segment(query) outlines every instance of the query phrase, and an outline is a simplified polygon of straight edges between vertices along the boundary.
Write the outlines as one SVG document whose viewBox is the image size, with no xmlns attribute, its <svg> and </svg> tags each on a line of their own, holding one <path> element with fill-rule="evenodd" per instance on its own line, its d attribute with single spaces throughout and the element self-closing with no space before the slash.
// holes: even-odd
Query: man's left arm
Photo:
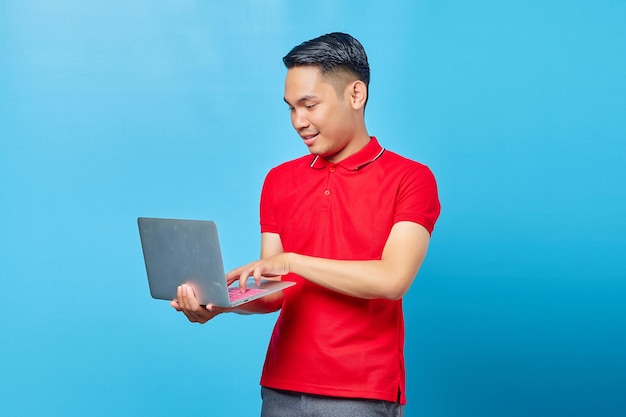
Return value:
<svg viewBox="0 0 626 417">
<path fill-rule="evenodd" d="M 381 298 L 395 300 L 402 298 L 409 289 L 421 266 L 426 255 L 430 240 L 430 232 L 420 224 L 408 221 L 401 221 L 394 225 L 386 242 L 380 260 L 354 261 L 320 258 L 291 253 L 282 253 L 259 260 L 227 273 L 227 279 L 239 278 L 241 287 L 245 286 L 248 277 L 253 277 L 259 283 L 262 276 L 282 275 L 293 273 L 321 286 L 343 294 L 366 299 Z"/>
</svg>

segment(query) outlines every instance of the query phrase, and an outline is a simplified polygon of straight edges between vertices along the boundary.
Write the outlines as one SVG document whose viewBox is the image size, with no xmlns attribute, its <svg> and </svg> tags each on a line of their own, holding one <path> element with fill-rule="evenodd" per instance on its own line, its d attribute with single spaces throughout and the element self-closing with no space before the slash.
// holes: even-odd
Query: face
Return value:
<svg viewBox="0 0 626 417">
<path fill-rule="evenodd" d="M 358 112 L 352 104 L 349 86 L 342 92 L 338 92 L 321 74 L 317 68 L 312 66 L 297 66 L 288 70 L 285 81 L 285 93 L 284 98 L 289 107 L 292 124 L 311 153 L 321 155 L 331 162 L 338 162 L 360 149 L 361 145 L 357 143 L 356 136 L 360 133 L 358 129 L 359 123 Z"/>
</svg>

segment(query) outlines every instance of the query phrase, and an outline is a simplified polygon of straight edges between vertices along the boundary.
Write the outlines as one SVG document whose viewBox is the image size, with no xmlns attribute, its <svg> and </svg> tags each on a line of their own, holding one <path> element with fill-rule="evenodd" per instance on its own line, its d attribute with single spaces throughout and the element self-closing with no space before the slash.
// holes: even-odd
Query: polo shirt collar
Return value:
<svg viewBox="0 0 626 417">
<path fill-rule="evenodd" d="M 338 163 L 335 165 L 339 165 L 349 170 L 355 171 L 360 169 L 379 158 L 383 154 L 385 149 L 381 147 L 376 138 L 372 135 L 371 139 L 365 147 L 358 152 L 352 155 Z M 313 169 L 322 169 L 331 163 L 319 155 L 316 154 L 310 165 Z"/>
</svg>

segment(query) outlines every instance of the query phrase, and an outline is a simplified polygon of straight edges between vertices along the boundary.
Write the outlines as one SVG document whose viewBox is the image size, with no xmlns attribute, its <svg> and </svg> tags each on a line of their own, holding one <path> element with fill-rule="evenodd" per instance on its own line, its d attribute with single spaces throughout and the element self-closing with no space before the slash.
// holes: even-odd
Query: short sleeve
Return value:
<svg viewBox="0 0 626 417">
<path fill-rule="evenodd" d="M 409 221 L 417 223 L 423 226 L 432 234 L 441 209 L 438 194 L 437 184 L 434 176 L 430 169 L 426 166 L 421 164 L 417 164 L 407 170 L 400 184 L 396 198 L 396 208 L 394 218 L 394 223 L 402 221 Z"/>
<path fill-rule="evenodd" d="M 268 232 L 273 233 L 278 233 L 278 223 L 276 217 L 274 193 L 273 191 L 274 185 L 275 171 L 273 168 L 266 176 L 262 189 L 260 203 L 260 225 L 262 233 Z"/>
</svg>

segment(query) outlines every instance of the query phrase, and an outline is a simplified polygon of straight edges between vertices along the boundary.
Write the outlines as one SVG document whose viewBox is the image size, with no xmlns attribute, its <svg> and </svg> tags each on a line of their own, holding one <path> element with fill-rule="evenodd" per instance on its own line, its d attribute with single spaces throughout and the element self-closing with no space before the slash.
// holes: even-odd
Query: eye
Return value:
<svg viewBox="0 0 626 417">
<path fill-rule="evenodd" d="M 313 109 L 316 105 L 316 103 L 312 103 L 314 104 L 308 104 L 307 103 L 306 108 L 310 110 L 311 109 Z"/>
</svg>

